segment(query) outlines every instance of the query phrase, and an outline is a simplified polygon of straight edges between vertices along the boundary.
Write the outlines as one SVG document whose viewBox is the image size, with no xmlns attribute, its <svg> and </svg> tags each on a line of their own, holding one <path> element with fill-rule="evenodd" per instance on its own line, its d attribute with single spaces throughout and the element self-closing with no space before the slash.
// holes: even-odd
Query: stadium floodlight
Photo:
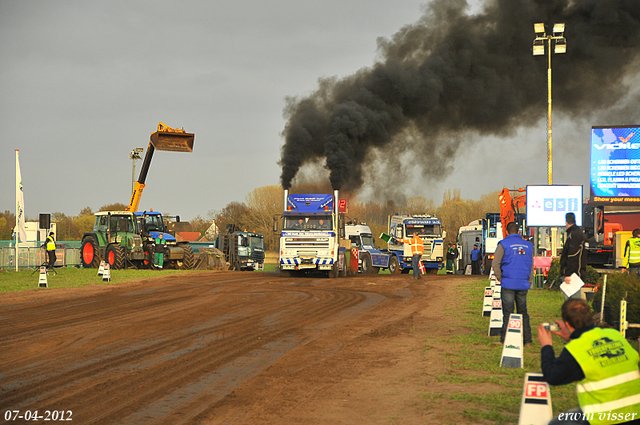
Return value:
<svg viewBox="0 0 640 425">
<path fill-rule="evenodd" d="M 534 26 L 534 32 L 535 32 L 537 37 L 545 37 L 545 25 L 542 23 L 535 23 Z"/>
<path fill-rule="evenodd" d="M 553 32 L 554 36 L 557 36 L 562 37 L 562 33 L 563 33 L 565 28 L 565 24 L 563 23 L 555 23 L 553 27 Z"/>
</svg>

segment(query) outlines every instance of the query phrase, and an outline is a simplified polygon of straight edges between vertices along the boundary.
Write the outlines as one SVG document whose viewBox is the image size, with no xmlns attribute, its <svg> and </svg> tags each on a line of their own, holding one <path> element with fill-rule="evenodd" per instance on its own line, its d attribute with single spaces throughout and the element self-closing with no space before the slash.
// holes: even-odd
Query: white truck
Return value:
<svg viewBox="0 0 640 425">
<path fill-rule="evenodd" d="M 325 273 L 331 278 L 346 275 L 345 248 L 341 243 L 339 228 L 338 199 L 338 190 L 333 195 L 329 194 L 290 194 L 285 190 L 285 205 L 282 218 L 282 229 L 280 237 L 280 275 L 286 277 L 307 272 L 319 271 Z"/>
</svg>

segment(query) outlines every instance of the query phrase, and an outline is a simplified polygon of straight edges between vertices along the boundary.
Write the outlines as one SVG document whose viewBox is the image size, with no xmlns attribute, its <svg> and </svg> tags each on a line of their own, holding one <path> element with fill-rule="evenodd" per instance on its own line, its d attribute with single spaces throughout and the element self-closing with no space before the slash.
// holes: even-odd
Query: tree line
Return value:
<svg viewBox="0 0 640 425">
<path fill-rule="evenodd" d="M 381 203 L 359 200 L 357 196 L 349 192 L 340 193 L 341 198 L 347 199 L 347 221 L 366 223 L 372 230 L 373 235 L 378 238 L 381 233 L 387 231 L 388 217 L 396 213 L 413 214 L 431 214 L 440 219 L 447 234 L 445 243 L 455 243 L 459 227 L 463 226 L 476 219 L 483 218 L 487 212 L 499 212 L 498 191 L 483 195 L 478 200 L 462 199 L 459 189 L 445 191 L 441 205 L 436 206 L 434 200 L 419 196 L 407 198 L 402 204 L 391 201 Z M 210 210 L 205 217 L 198 216 L 191 220 L 180 225 L 180 231 L 200 232 L 202 238 L 213 237 L 207 230 L 215 223 L 220 232 L 224 232 L 228 224 L 234 224 L 236 227 L 264 235 L 265 250 L 276 251 L 279 245 L 279 233 L 273 233 L 274 224 L 279 232 L 284 202 L 284 190 L 279 186 L 272 185 L 256 188 L 246 196 L 245 202 L 231 202 L 220 210 Z M 52 213 L 51 221 L 56 223 L 57 233 L 56 240 L 67 241 L 80 240 L 84 233 L 92 231 L 94 222 L 94 211 L 89 207 L 84 207 L 77 216 L 69 216 L 59 212 Z M 15 223 L 15 215 L 9 211 L 0 214 L 0 240 L 10 240 Z M 289 193 L 334 193 L 331 189 L 321 185 L 306 184 L 293 187 Z M 97 211 L 116 211 L 125 209 L 126 204 L 116 203 L 101 206 Z M 384 247 L 379 239 L 376 247 Z"/>
</svg>

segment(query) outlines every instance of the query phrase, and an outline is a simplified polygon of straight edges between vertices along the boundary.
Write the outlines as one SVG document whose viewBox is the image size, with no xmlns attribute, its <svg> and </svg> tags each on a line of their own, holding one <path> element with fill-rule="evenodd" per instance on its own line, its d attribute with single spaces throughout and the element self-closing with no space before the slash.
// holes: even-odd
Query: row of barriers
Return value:
<svg viewBox="0 0 640 425">
<path fill-rule="evenodd" d="M 32 268 L 36 268 L 42 265 L 48 259 L 45 249 L 38 247 L 24 247 L 20 246 L 18 250 L 18 265 L 19 269 Z M 81 265 L 79 248 L 57 248 L 56 253 L 57 259 L 55 265 L 57 267 L 78 267 Z M 16 265 L 16 247 L 2 247 L 0 250 L 0 269 L 15 269 Z"/>
</svg>

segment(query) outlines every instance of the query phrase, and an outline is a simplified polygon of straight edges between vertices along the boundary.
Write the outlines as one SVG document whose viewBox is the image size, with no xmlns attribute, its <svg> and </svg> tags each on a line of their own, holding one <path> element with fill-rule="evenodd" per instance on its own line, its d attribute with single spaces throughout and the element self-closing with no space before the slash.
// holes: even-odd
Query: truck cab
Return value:
<svg viewBox="0 0 640 425">
<path fill-rule="evenodd" d="M 285 190 L 285 206 L 282 218 L 282 229 L 280 237 L 280 272 L 282 276 L 290 276 L 295 273 L 318 271 L 327 273 L 330 278 L 338 277 L 339 273 L 345 275 L 344 252 L 345 248 L 340 246 L 340 237 L 338 229 L 338 211 L 333 198 L 337 199 L 337 190 L 334 196 L 330 194 L 289 194 Z"/>
</svg>

